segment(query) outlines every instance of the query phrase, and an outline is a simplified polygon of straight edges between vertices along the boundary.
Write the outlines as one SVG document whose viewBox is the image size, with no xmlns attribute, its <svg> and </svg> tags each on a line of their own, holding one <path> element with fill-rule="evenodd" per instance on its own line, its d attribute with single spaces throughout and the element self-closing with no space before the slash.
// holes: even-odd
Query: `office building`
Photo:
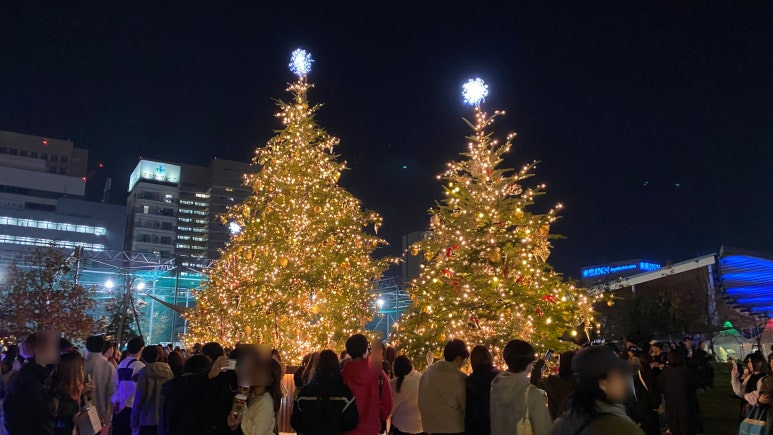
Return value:
<svg viewBox="0 0 773 435">
<path fill-rule="evenodd" d="M 182 257 L 182 262 L 194 266 L 205 266 L 208 260 L 217 258 L 220 250 L 230 238 L 228 227 L 220 222 L 220 215 L 226 212 L 228 206 L 240 203 L 251 193 L 250 188 L 242 185 L 244 174 L 256 170 L 250 164 L 215 158 L 208 166 L 200 166 L 145 160 L 141 160 L 131 175 L 129 184 L 126 250 L 155 253 L 161 255 L 174 255 Z"/>
<path fill-rule="evenodd" d="M 88 159 L 88 150 L 74 147 L 72 141 L 5 131 L 0 131 L 0 249 L 5 257 L 14 258 L 21 252 L 39 247 L 54 246 L 69 250 L 79 247 L 92 251 L 101 251 L 107 249 L 123 249 L 125 207 L 82 200 L 85 190 Z"/>
</svg>

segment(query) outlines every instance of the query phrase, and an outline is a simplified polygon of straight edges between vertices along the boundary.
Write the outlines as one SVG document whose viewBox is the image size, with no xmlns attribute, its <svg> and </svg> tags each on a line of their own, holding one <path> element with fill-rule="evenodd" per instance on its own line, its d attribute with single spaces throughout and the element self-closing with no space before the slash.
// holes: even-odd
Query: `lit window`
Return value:
<svg viewBox="0 0 773 435">
<path fill-rule="evenodd" d="M 0 234 L 0 243 L 12 244 L 16 245 L 37 246 L 44 247 L 53 246 L 58 248 L 73 249 L 77 247 L 82 247 L 85 249 L 95 251 L 102 251 L 106 248 L 101 244 L 84 243 L 68 241 L 62 241 L 50 239 L 8 235 Z"/>
<path fill-rule="evenodd" d="M 192 219 L 190 218 L 184 218 L 180 217 L 182 218 L 177 219 L 182 222 L 188 223 L 192 222 Z"/>
<path fill-rule="evenodd" d="M 210 195 L 206 193 L 197 192 L 195 195 L 196 199 L 197 198 L 207 199 L 210 198 Z"/>
<path fill-rule="evenodd" d="M 229 192 L 233 192 L 233 188 L 229 187 L 227 187 L 226 186 L 225 191 Z"/>
<path fill-rule="evenodd" d="M 144 206 L 143 207 L 143 213 L 145 214 L 149 214 L 150 207 L 146 205 Z"/>
<path fill-rule="evenodd" d="M 52 230 L 68 232 L 85 233 L 89 234 L 102 235 L 106 235 L 106 228 L 84 225 L 80 225 L 31 219 L 22 219 L 0 216 L 0 225 L 5 225 L 25 227 Z"/>
</svg>

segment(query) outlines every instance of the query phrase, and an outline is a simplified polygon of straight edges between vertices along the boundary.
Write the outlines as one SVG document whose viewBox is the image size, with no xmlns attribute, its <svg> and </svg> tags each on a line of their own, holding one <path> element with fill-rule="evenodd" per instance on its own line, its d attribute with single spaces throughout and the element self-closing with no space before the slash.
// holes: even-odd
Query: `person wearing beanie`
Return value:
<svg viewBox="0 0 773 435">
<path fill-rule="evenodd" d="M 617 356 L 612 349 L 604 346 L 591 346 L 580 351 L 573 359 L 572 366 L 578 378 L 574 393 L 569 399 L 567 408 L 562 417 L 555 421 L 549 435 L 591 435 L 614 434 L 644 435 L 643 431 L 626 413 L 624 405 L 631 397 L 633 390 L 631 365 Z"/>
</svg>

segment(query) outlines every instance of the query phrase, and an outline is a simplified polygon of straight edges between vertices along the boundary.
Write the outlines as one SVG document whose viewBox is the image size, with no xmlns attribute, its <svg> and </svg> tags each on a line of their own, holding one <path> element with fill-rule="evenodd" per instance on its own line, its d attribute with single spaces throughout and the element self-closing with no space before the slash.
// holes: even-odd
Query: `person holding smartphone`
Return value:
<svg viewBox="0 0 773 435">
<path fill-rule="evenodd" d="M 531 375 L 531 384 L 536 386 L 546 392 L 548 396 L 548 405 L 551 419 L 554 420 L 560 416 L 567 400 L 573 394 L 576 384 L 576 380 L 572 370 L 572 362 L 575 355 L 575 351 L 567 351 L 560 354 L 558 375 L 543 376 L 547 361 L 552 357 L 553 351 L 549 350 L 542 359 L 535 362 Z"/>
</svg>

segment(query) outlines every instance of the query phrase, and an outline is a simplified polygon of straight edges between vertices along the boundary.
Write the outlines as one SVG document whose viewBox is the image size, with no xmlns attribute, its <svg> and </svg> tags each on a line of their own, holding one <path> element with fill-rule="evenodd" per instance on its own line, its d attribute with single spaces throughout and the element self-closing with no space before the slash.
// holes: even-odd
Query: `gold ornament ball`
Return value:
<svg viewBox="0 0 773 435">
<path fill-rule="evenodd" d="M 316 314 L 318 314 L 320 311 L 320 309 L 318 305 L 313 305 L 311 308 L 311 313 Z"/>
<path fill-rule="evenodd" d="M 615 302 L 613 300 L 609 300 L 608 302 L 607 300 L 607 305 L 610 307 L 614 306 Z"/>
<path fill-rule="evenodd" d="M 279 260 L 279 265 L 282 267 L 286 267 L 289 263 L 289 259 L 286 257 L 280 257 Z"/>
<path fill-rule="evenodd" d="M 436 226 L 440 225 L 441 221 L 441 218 L 436 214 L 430 218 L 430 221 L 431 225 Z"/>
<path fill-rule="evenodd" d="M 246 335 L 250 335 L 253 331 L 252 327 L 248 325 L 244 326 L 244 332 Z"/>
<path fill-rule="evenodd" d="M 314 212 L 319 214 L 320 213 L 322 212 L 322 207 L 318 205 L 316 207 L 315 205 L 313 209 L 314 211 Z"/>
<path fill-rule="evenodd" d="M 493 263 L 499 263 L 502 259 L 501 255 L 499 251 L 493 251 L 488 255 L 487 259 Z"/>
<path fill-rule="evenodd" d="M 419 254 L 419 250 L 417 248 L 413 247 L 412 247 L 410 252 L 412 256 L 417 256 Z"/>
</svg>

